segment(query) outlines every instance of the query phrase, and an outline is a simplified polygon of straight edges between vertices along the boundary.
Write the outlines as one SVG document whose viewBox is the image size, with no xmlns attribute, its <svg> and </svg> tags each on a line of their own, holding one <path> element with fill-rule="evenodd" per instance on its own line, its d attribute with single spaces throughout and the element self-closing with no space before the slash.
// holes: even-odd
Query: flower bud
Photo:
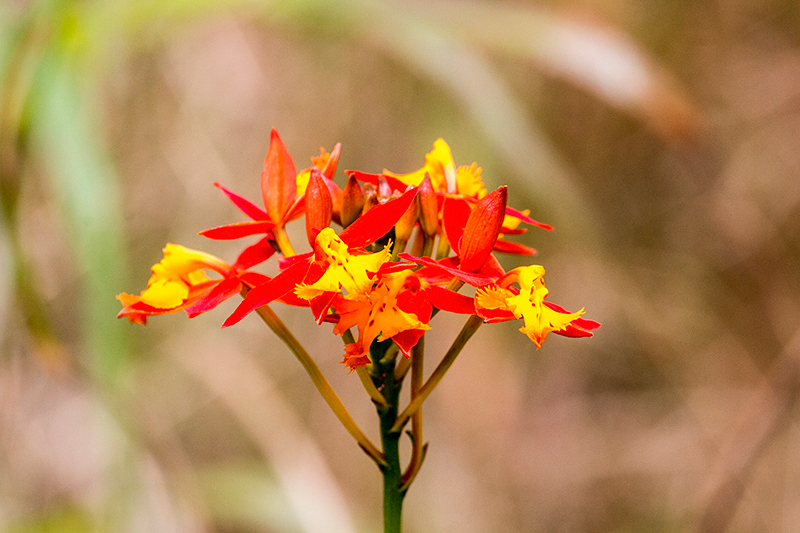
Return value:
<svg viewBox="0 0 800 533">
<path fill-rule="evenodd" d="M 310 172 L 310 176 L 305 195 L 305 212 L 306 232 L 309 243 L 313 246 L 317 235 L 322 229 L 329 227 L 332 217 L 332 201 L 330 192 L 324 181 L 322 173 L 318 168 L 313 167 Z"/>
<path fill-rule="evenodd" d="M 432 185 L 429 175 L 426 175 L 419 187 L 418 201 L 419 203 L 419 221 L 422 229 L 426 236 L 431 237 L 437 233 L 439 227 L 438 206 L 437 198 Z"/>
<path fill-rule="evenodd" d="M 403 243 L 403 247 L 409 241 L 416 225 L 419 211 L 418 196 L 415 197 L 411 204 L 395 225 L 395 238 L 398 243 Z"/>
<path fill-rule="evenodd" d="M 342 227 L 346 228 L 356 220 L 363 210 L 365 200 L 365 196 L 360 185 L 354 176 L 350 175 L 343 191 L 342 198 L 342 203 L 340 217 Z"/>
<path fill-rule="evenodd" d="M 504 185 L 488 195 L 475 206 L 468 218 L 465 226 L 459 249 L 460 265 L 461 269 L 468 272 L 476 272 L 481 269 L 489 256 L 501 230 L 505 214 L 507 199 L 507 189 Z"/>
</svg>

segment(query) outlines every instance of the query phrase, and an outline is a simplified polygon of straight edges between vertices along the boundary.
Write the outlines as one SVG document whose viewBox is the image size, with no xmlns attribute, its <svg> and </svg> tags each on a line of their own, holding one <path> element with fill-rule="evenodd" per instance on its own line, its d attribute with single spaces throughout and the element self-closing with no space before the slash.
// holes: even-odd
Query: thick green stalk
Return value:
<svg viewBox="0 0 800 533">
<path fill-rule="evenodd" d="M 424 459 L 422 410 L 420 406 L 413 415 L 411 420 L 412 424 L 411 435 L 413 448 L 412 449 L 412 455 L 408 466 L 403 476 L 403 486 L 406 490 L 418 473 Z M 418 396 L 423 382 L 424 356 L 424 348 L 425 334 L 418 341 L 412 350 L 411 358 L 412 364 L 412 372 L 410 386 L 410 395 L 412 401 Z"/>
<path fill-rule="evenodd" d="M 380 467 L 383 475 L 383 495 L 384 533 L 399 533 L 402 529 L 402 505 L 406 490 L 403 484 L 399 453 L 399 446 L 400 434 L 392 431 L 398 412 L 399 399 L 402 383 L 394 380 L 394 360 L 386 357 L 386 351 L 392 341 L 382 343 L 374 342 L 371 351 L 371 356 L 378 366 L 380 387 L 388 405 L 377 407 L 380 423 L 381 439 L 385 464 Z"/>
</svg>

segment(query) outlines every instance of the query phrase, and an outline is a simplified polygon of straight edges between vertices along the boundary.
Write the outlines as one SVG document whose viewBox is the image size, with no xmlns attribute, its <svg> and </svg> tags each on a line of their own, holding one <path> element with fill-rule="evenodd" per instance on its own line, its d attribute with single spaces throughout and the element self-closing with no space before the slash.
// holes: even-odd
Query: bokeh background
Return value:
<svg viewBox="0 0 800 533">
<path fill-rule="evenodd" d="M 141 291 L 165 242 L 176 242 L 233 260 L 240 244 L 205 241 L 195 232 L 240 218 L 211 182 L 217 181 L 254 200 L 271 127 L 277 128 L 301 169 L 324 147 L 343 142 L 340 169 L 413 171 L 438 136 L 448 140 L 458 165 L 479 162 L 488 188 L 509 184 L 511 204 L 556 227 L 554 233 L 532 229 L 519 240 L 538 249 L 553 301 L 604 323 L 593 339 L 550 338 L 539 352 L 510 322 L 480 329 L 425 407 L 428 457 L 405 502 L 405 526 L 411 532 L 797 531 L 800 527 L 800 419 L 796 403 L 800 341 L 800 3 L 788 0 L 634 2 L 630 0 L 483 1 L 264 0 L 1 0 L 0 19 L 0 530 L 11 532 L 371 532 L 381 524 L 380 475 L 331 414 L 298 363 L 254 315 L 230 330 L 218 328 L 237 301 L 190 321 L 180 314 L 154 318 L 145 329 L 117 319 L 116 293 Z M 279 308 L 367 433 L 377 439 L 375 414 L 359 382 L 341 367 L 341 342 L 302 309 Z M 463 320 L 441 314 L 427 343 L 431 362 L 448 346 Z M 507 269 L 524 262 L 506 256 Z"/>
</svg>

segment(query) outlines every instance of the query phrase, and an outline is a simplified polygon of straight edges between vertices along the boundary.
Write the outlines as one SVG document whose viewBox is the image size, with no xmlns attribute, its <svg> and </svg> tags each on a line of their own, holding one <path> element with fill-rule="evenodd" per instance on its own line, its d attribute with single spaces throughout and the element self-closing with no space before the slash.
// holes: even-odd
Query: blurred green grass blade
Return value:
<svg viewBox="0 0 800 533">
<path fill-rule="evenodd" d="M 97 530 L 97 525 L 88 511 L 74 506 L 60 508 L 9 524 L 4 530 L 7 533 L 86 533 Z"/>
<path fill-rule="evenodd" d="M 76 327 L 82 328 L 88 356 L 87 363 L 97 379 L 107 383 L 120 377 L 121 366 L 131 357 L 132 351 L 127 323 L 115 319 L 119 306 L 114 297 L 125 284 L 126 255 L 123 244 L 120 199 L 115 171 L 109 157 L 108 149 L 96 128 L 97 110 L 91 84 L 81 77 L 81 73 L 56 43 L 41 62 L 30 100 L 30 127 L 35 148 L 44 158 L 48 167 L 47 173 L 81 276 L 83 301 L 76 306 L 84 311 L 81 317 L 76 317 Z"/>
<path fill-rule="evenodd" d="M 303 529 L 294 515 L 292 507 L 278 481 L 273 478 L 266 467 L 262 463 L 244 464 L 231 463 L 207 467 L 197 472 L 197 479 L 204 498 L 204 504 L 215 523 L 231 528 L 252 529 L 265 529 L 269 531 L 299 531 Z"/>
</svg>

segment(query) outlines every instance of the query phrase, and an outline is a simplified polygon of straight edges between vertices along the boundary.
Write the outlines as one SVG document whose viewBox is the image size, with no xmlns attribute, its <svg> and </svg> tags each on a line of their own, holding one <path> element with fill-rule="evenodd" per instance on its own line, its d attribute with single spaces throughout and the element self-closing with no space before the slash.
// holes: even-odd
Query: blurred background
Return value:
<svg viewBox="0 0 800 533">
<path fill-rule="evenodd" d="M 254 315 L 230 330 L 218 328 L 238 300 L 190 321 L 180 314 L 153 318 L 145 328 L 116 319 L 118 292 L 141 292 L 167 241 L 201 249 L 232 261 L 242 244 L 202 240 L 196 231 L 242 218 L 212 184 L 214 180 L 258 202 L 260 173 L 272 126 L 277 128 L 300 169 L 323 147 L 344 143 L 336 181 L 344 185 L 343 169 L 406 172 L 418 169 L 437 136 L 448 141 L 459 166 L 479 162 L 487 188 L 508 184 L 511 204 L 556 227 L 554 233 L 531 229 L 518 240 L 538 250 L 553 301 L 603 323 L 593 340 L 551 337 L 539 352 L 512 322 L 481 328 L 425 406 L 428 457 L 404 504 L 408 532 L 797 531 L 800 526 L 800 419 L 796 403 L 800 349 L 800 3 L 788 0 L 634 2 L 630 0 L 457 1 L 279 0 L 0 0 L 0 532 L 371 532 L 381 524 L 381 476 L 330 412 L 295 358 Z M 302 309 L 277 307 L 278 314 L 298 334 L 363 429 L 377 440 L 377 418 L 357 378 L 343 370 L 341 342 Z M 460 328 L 463 318 L 439 315 L 427 343 L 431 369 Z M 507 269 L 530 261 L 503 256 Z M 302 221 L 291 229 L 303 243 Z"/>
</svg>

